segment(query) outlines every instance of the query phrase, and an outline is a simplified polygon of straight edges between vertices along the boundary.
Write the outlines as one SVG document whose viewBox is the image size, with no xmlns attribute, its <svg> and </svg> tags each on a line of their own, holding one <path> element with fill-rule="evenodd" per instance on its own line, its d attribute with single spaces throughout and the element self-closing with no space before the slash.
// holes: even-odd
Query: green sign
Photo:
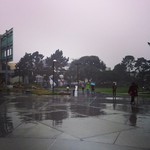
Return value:
<svg viewBox="0 0 150 150">
<path fill-rule="evenodd" d="M 6 30 L 6 33 L 3 34 L 0 39 L 1 45 L 0 43 L 1 47 L 0 48 L 1 52 L 0 55 L 1 53 L 0 59 L 2 62 L 7 61 L 8 62 L 13 60 L 13 28 L 9 29 L 11 30 Z"/>
</svg>

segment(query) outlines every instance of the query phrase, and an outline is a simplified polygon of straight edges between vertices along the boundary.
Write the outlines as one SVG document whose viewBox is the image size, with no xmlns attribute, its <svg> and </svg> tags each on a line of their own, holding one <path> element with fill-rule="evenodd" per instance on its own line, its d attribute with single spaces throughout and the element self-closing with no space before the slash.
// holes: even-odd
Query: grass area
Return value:
<svg viewBox="0 0 150 150">
<path fill-rule="evenodd" d="M 95 90 L 97 93 L 108 94 L 112 94 L 112 88 L 96 88 Z M 128 87 L 118 87 L 117 90 L 117 95 L 121 96 L 122 95 L 127 95 L 128 97 Z M 139 89 L 139 91 L 138 95 L 142 97 L 149 97 L 150 99 L 150 91 L 144 92 L 146 91 L 142 91 L 142 89 Z"/>
<path fill-rule="evenodd" d="M 65 90 L 67 89 L 63 88 L 55 88 L 54 94 L 51 89 L 46 89 L 39 87 L 18 87 L 12 88 L 0 87 L 0 92 L 5 93 L 13 92 L 14 93 L 24 93 L 29 94 L 44 95 L 70 95 L 70 93 Z"/>
<path fill-rule="evenodd" d="M 48 89 L 39 88 L 39 87 L 35 89 L 29 88 L 30 89 L 26 88 L 30 91 L 28 92 L 32 94 L 43 95 L 53 95 L 52 91 Z M 118 87 L 117 90 L 117 95 L 119 96 L 123 95 L 121 96 L 128 96 L 128 87 Z M 100 93 L 105 94 L 112 95 L 112 88 L 95 88 L 96 93 Z M 62 88 L 55 88 L 55 92 L 54 95 L 68 95 L 71 94 L 66 92 L 66 88 L 64 87 L 65 88 L 60 87 Z M 147 97 L 150 98 L 150 91 L 145 92 L 143 91 L 141 90 L 143 89 L 139 89 L 139 96 L 143 97 Z M 10 91 L 8 92 L 20 92 L 24 91 L 25 93 L 26 89 L 22 88 L 13 88 L 8 90 Z M 8 91 L 4 88 L 0 88 L 0 91 L 5 92 L 6 92 Z M 72 92 L 73 91 L 73 87 L 71 90 L 70 88 L 70 92 Z M 81 89 L 82 88 L 78 89 L 81 90 Z"/>
<path fill-rule="evenodd" d="M 111 94 L 112 94 L 112 88 L 97 88 L 95 89 L 97 93 Z M 127 94 L 128 92 L 128 88 L 126 87 L 118 87 L 117 89 L 117 93 L 122 94 Z"/>
<path fill-rule="evenodd" d="M 31 92 L 32 94 L 43 95 L 52 95 L 52 92 L 48 91 L 50 90 L 40 89 L 32 89 Z"/>
</svg>

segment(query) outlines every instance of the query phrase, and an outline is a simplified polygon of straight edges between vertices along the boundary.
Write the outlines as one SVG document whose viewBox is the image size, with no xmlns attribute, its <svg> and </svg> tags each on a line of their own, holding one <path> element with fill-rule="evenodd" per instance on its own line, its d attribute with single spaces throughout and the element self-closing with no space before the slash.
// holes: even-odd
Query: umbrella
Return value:
<svg viewBox="0 0 150 150">
<path fill-rule="evenodd" d="M 91 82 L 91 85 L 95 86 L 95 83 Z"/>
</svg>

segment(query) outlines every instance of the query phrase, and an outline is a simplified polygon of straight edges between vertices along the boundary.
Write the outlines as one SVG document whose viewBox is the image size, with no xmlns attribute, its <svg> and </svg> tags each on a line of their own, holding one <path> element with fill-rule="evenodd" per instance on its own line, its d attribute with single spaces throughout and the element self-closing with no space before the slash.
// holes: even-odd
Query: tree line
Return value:
<svg viewBox="0 0 150 150">
<path fill-rule="evenodd" d="M 133 81 L 137 82 L 140 86 L 149 86 L 148 83 L 150 83 L 150 60 L 147 60 L 143 57 L 135 59 L 134 56 L 128 55 L 124 57 L 120 63 L 116 64 L 112 70 L 108 69 L 105 63 L 97 56 L 84 56 L 78 59 L 73 60 L 69 63 L 69 57 L 67 57 L 63 56 L 63 51 L 58 49 L 55 53 L 46 58 L 41 54 L 37 51 L 31 54 L 32 53 L 25 53 L 25 54 L 16 65 L 15 75 L 19 75 L 23 77 L 23 80 L 25 80 L 25 77 L 28 77 L 30 83 L 34 83 L 36 75 L 40 75 L 43 76 L 45 81 L 49 81 L 49 76 L 53 74 L 53 71 L 55 71 L 55 79 L 58 79 L 60 75 L 63 75 L 66 82 L 69 84 L 72 82 L 76 82 L 88 80 L 95 82 L 97 86 L 105 86 L 109 85 L 113 82 L 115 81 L 116 82 L 120 85 L 127 85 Z M 54 65 L 52 60 L 57 60 Z"/>
</svg>

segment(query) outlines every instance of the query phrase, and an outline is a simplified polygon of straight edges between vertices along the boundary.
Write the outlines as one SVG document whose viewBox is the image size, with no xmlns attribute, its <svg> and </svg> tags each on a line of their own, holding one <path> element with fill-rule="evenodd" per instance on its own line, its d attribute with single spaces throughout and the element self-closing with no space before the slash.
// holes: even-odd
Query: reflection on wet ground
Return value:
<svg viewBox="0 0 150 150">
<path fill-rule="evenodd" d="M 4 113 L 0 113 L 0 137 L 3 137 L 6 136 L 9 132 L 10 134 L 13 129 L 13 125 L 12 120 L 9 116 L 7 116 L 5 112 Z"/>
<path fill-rule="evenodd" d="M 138 105 L 132 106 L 128 104 L 126 103 L 128 102 L 122 103 L 118 103 L 117 100 L 114 104 L 112 100 L 111 103 L 107 101 L 108 97 L 106 100 L 101 98 L 102 97 L 86 97 L 77 98 L 79 99 L 69 96 L 54 96 L 56 97 L 48 96 L 44 96 L 24 95 L 20 95 L 18 96 L 13 96 L 13 99 L 11 96 L 6 97 L 6 102 L 1 105 L 0 106 L 0 137 L 2 137 L 6 136 L 23 123 L 35 122 L 41 122 L 50 121 L 53 127 L 63 124 L 63 120 L 65 120 L 71 118 L 80 118 L 97 117 L 97 118 L 101 117 L 108 120 L 110 120 L 109 119 L 120 122 L 119 117 L 123 117 L 125 119 L 122 119 L 124 123 L 127 123 L 132 126 L 136 126 L 137 121 L 141 114 L 142 115 L 150 115 L 150 112 L 149 105 Z M 121 116 L 122 112 L 127 112 Z M 120 100 L 126 101 L 121 98 L 121 99 L 117 98 Z"/>
</svg>

